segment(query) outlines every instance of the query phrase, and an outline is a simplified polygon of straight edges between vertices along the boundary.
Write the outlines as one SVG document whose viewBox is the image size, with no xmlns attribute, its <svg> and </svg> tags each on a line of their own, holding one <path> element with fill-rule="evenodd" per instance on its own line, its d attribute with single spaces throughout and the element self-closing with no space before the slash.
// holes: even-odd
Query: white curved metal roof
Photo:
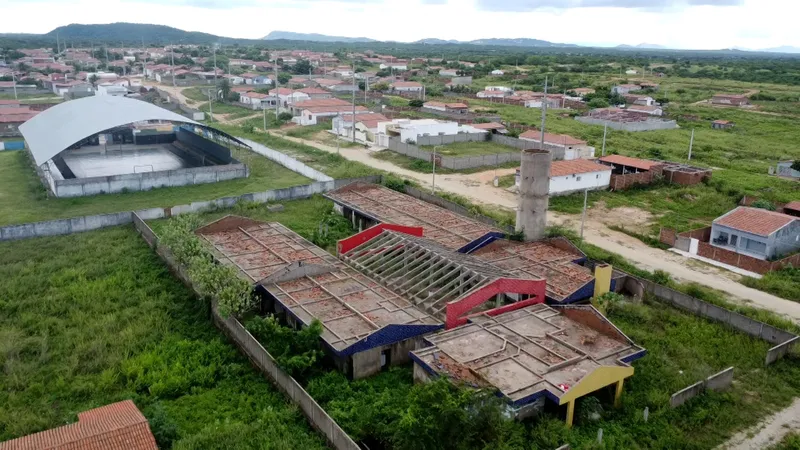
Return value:
<svg viewBox="0 0 800 450">
<path fill-rule="evenodd" d="M 144 101 L 124 97 L 110 96 L 91 96 L 62 103 L 39 113 L 18 128 L 25 139 L 37 165 L 43 164 L 73 144 L 87 137 L 105 130 L 135 122 L 150 120 L 161 120 L 191 124 L 207 128 L 206 126 L 178 114 Z"/>
</svg>

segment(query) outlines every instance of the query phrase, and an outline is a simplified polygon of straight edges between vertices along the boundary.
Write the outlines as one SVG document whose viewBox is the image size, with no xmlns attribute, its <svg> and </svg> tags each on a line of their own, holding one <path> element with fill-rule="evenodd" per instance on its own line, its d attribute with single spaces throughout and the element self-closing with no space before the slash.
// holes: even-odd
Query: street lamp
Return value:
<svg viewBox="0 0 800 450">
<path fill-rule="evenodd" d="M 435 194 L 435 176 L 436 156 L 436 149 L 442 146 L 434 146 L 433 151 L 432 172 L 432 194 Z"/>
</svg>

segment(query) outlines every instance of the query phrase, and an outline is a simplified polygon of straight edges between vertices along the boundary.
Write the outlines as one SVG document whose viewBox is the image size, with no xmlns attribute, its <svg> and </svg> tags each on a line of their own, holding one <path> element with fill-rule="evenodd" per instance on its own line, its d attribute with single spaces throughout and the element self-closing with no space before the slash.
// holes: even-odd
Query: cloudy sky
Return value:
<svg viewBox="0 0 800 450">
<path fill-rule="evenodd" d="M 345 36 L 362 36 L 383 40 L 411 41 L 426 38 L 469 40 L 483 38 L 534 38 L 557 42 L 604 46 L 647 43 L 659 44 L 674 48 L 715 49 L 731 47 L 766 48 L 787 45 L 800 46 L 800 28 L 794 24 L 800 9 L 798 0 L 268 0 L 2 0 L 2 16 L 14 19 L 1 21 L 0 32 L 45 33 L 58 26 L 73 23 L 107 23 L 117 21 L 163 24 L 183 29 L 239 38 L 259 38 L 274 30 L 318 33 Z"/>
</svg>

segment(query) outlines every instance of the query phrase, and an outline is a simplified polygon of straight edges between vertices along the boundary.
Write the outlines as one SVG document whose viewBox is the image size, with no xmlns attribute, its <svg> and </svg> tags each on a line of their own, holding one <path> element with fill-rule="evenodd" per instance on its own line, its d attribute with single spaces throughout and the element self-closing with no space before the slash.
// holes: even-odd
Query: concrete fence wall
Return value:
<svg viewBox="0 0 800 450">
<path fill-rule="evenodd" d="M 604 119 L 591 117 L 580 116 L 575 118 L 578 121 L 586 124 L 603 126 L 607 125 L 610 129 L 633 132 L 670 129 L 674 129 L 678 127 L 677 122 L 673 120 L 660 121 L 656 120 L 641 122 L 615 122 Z"/>
<path fill-rule="evenodd" d="M 673 394 L 670 399 L 670 406 L 673 408 L 680 406 L 692 398 L 701 394 L 706 390 L 720 391 L 729 388 L 733 380 L 734 367 L 730 367 L 703 380 L 689 386 Z"/>
<path fill-rule="evenodd" d="M 275 360 L 264 348 L 244 327 L 235 317 L 221 317 L 214 299 L 211 310 L 212 320 L 219 329 L 234 342 L 241 352 L 276 386 L 300 408 L 312 426 L 321 432 L 336 450 L 358 450 L 359 447 L 306 391 L 295 379 L 281 369 Z M 155 249 L 157 253 L 177 277 L 199 297 L 203 296 L 194 285 L 186 270 L 175 261 L 168 249 L 157 245 L 158 239 L 154 232 L 136 213 L 132 213 L 134 226 L 151 248 Z"/>
<path fill-rule="evenodd" d="M 490 135 L 487 133 L 459 133 L 454 135 L 441 135 L 419 136 L 417 140 L 417 145 L 424 146 L 446 145 L 455 143 L 468 142 L 481 142 L 488 141 Z"/>
<path fill-rule="evenodd" d="M 216 199 L 207 201 L 202 201 L 162 208 L 152 208 L 135 211 L 137 215 L 144 220 L 150 220 L 169 217 L 182 214 L 202 212 L 215 208 L 229 208 L 241 201 L 264 203 L 276 201 L 287 201 L 305 198 L 332 190 L 353 182 L 360 181 L 371 183 L 380 183 L 381 177 L 377 175 L 356 178 L 316 182 L 310 184 Z M 103 214 L 5 226 L 0 228 L 0 241 L 13 240 L 49 236 L 64 235 L 80 232 L 133 223 L 132 212 L 131 211 Z"/>
<path fill-rule="evenodd" d="M 229 164 L 222 165 L 188 168 L 164 171 L 146 172 L 108 176 L 54 180 L 54 194 L 58 197 L 75 197 L 109 193 L 144 191 L 156 188 L 181 186 L 211 183 L 249 177 L 249 170 L 245 164 Z"/>
<path fill-rule="evenodd" d="M 259 143 L 245 138 L 237 137 L 241 141 L 250 146 L 253 151 L 291 170 L 315 181 L 323 182 L 332 181 L 333 178 L 285 154 L 267 147 Z"/>
<path fill-rule="evenodd" d="M 647 280 L 636 277 L 628 274 L 628 279 L 625 283 L 626 289 L 634 293 L 638 290 L 644 293 L 652 294 L 657 300 L 704 318 L 723 323 L 737 330 L 770 343 L 777 346 L 769 350 L 765 358 L 765 365 L 769 365 L 787 354 L 793 345 L 798 342 L 797 336 L 789 332 L 721 307 L 709 303 L 672 289 Z"/>
</svg>

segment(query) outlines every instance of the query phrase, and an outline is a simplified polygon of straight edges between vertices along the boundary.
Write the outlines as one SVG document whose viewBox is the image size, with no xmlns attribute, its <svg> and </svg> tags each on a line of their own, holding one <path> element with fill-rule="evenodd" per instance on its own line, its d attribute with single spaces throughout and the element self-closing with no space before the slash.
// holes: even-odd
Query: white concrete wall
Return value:
<svg viewBox="0 0 800 450">
<path fill-rule="evenodd" d="M 549 191 L 550 195 L 565 195 L 569 193 L 587 190 L 595 190 L 606 189 L 610 183 L 611 170 L 571 175 L 555 177 L 551 177 Z"/>
<path fill-rule="evenodd" d="M 459 130 L 459 126 L 457 122 L 438 122 L 434 123 L 423 123 L 413 124 L 406 128 L 399 128 L 401 141 L 405 142 L 409 139 L 416 141 L 418 137 L 427 134 L 434 136 L 443 133 L 447 135 L 457 134 Z"/>
</svg>

